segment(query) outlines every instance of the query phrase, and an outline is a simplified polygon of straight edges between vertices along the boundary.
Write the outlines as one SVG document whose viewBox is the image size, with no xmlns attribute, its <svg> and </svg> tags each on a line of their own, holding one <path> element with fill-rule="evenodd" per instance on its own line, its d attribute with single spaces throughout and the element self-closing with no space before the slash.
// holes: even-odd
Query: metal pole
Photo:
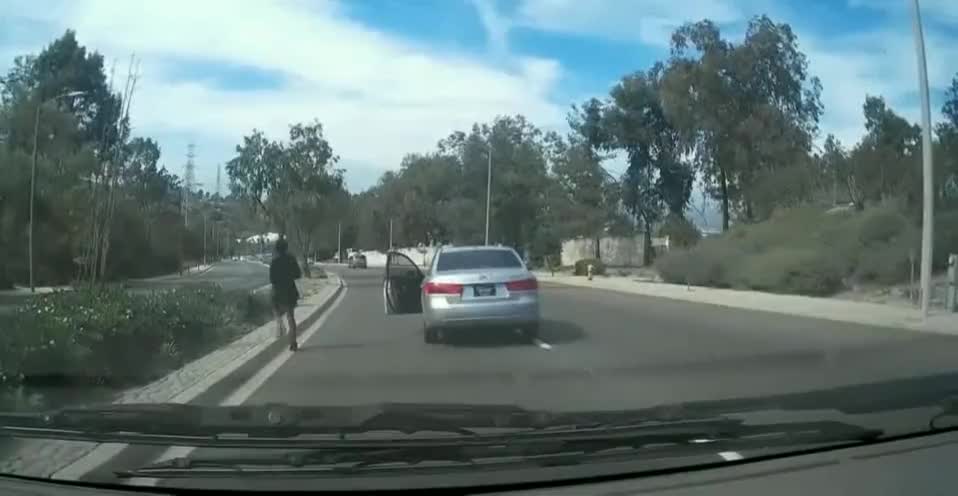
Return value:
<svg viewBox="0 0 958 496">
<path fill-rule="evenodd" d="M 203 264 L 205 265 L 207 262 L 207 218 L 204 213 L 203 220 Z"/>
<path fill-rule="evenodd" d="M 336 260 L 337 262 L 341 262 L 341 256 L 342 252 L 341 247 L 341 222 L 338 223 L 337 234 L 337 251 Z"/>
<path fill-rule="evenodd" d="M 36 179 L 37 160 L 38 148 L 38 137 L 40 114 L 43 101 L 38 101 L 36 109 L 35 116 L 31 170 L 30 190 L 29 219 L 28 246 L 29 284 L 31 293 L 35 292 L 34 263 L 34 222 Z"/>
<path fill-rule="evenodd" d="M 928 317 L 931 294 L 932 261 L 933 251 L 933 213 L 934 205 L 933 200 L 932 137 L 929 89 L 927 75 L 926 56 L 919 4 L 919 0 L 913 0 L 913 27 L 918 65 L 918 72 L 920 87 L 922 127 L 923 193 L 922 237 L 920 270 L 921 288 L 921 312 L 923 317 Z"/>
<path fill-rule="evenodd" d="M 389 250 L 393 250 L 393 221 L 394 220 L 390 219 L 389 224 Z"/>
<path fill-rule="evenodd" d="M 489 245 L 490 212 L 491 192 L 491 181 L 492 159 L 492 146 L 490 142 L 488 152 L 487 177 L 487 191 L 486 206 L 485 229 L 485 245 Z"/>
</svg>

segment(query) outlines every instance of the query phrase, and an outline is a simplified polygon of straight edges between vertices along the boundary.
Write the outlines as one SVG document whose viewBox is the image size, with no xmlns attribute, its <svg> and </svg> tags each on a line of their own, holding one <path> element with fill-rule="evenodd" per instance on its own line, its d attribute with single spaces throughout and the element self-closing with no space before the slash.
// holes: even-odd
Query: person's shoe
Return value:
<svg viewBox="0 0 958 496">
<path fill-rule="evenodd" d="M 289 345 L 289 350 L 293 352 L 299 351 L 298 350 L 298 343 L 294 342 Z"/>
</svg>

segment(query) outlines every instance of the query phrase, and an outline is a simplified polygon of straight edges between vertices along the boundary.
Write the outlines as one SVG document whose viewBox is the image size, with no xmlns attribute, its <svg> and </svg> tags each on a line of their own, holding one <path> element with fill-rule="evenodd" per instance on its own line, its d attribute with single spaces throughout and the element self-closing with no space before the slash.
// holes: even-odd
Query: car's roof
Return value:
<svg viewBox="0 0 958 496">
<path fill-rule="evenodd" d="M 441 248 L 441 252 L 457 252 L 466 251 L 487 250 L 491 250 L 514 251 L 511 247 L 504 246 L 480 245 L 472 245 L 468 246 L 444 246 Z"/>
</svg>

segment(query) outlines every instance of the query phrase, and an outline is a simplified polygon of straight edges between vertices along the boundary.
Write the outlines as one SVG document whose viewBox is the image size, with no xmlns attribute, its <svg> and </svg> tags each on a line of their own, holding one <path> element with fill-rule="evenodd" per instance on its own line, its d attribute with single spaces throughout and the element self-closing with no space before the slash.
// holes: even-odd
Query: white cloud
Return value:
<svg viewBox="0 0 958 496">
<path fill-rule="evenodd" d="M 953 23 L 958 22 L 958 4 L 952 0 L 920 0 L 919 4 L 924 22 L 941 23 Z M 911 0 L 849 0 L 849 5 L 856 7 L 865 7 L 880 10 L 900 16 L 907 15 L 907 21 L 911 22 L 912 4 Z"/>
<path fill-rule="evenodd" d="M 870 31 L 825 39 L 813 38 L 803 43 L 810 61 L 810 72 L 820 76 L 823 82 L 823 102 L 826 109 L 821 128 L 827 133 L 833 133 L 847 145 L 855 144 L 864 131 L 862 107 L 866 95 L 883 96 L 895 112 L 916 123 L 920 113 L 917 96 L 919 89 L 914 40 L 908 23 L 903 26 L 891 26 Z M 926 53 L 929 82 L 932 91 L 945 89 L 958 68 L 953 61 L 958 59 L 958 48 L 948 36 L 936 30 L 926 30 Z M 940 102 L 932 101 L 933 121 L 940 113 Z"/>
<path fill-rule="evenodd" d="M 496 56 L 504 56 L 508 51 L 508 36 L 509 32 L 512 27 L 512 20 L 499 13 L 493 0 L 472 0 L 472 3 L 476 9 L 482 24 L 486 32 L 490 47 Z"/>
<path fill-rule="evenodd" d="M 726 0 L 689 0 L 678 2 L 671 0 L 523 0 L 518 9 L 517 22 L 522 25 L 537 29 L 600 37 L 624 41 L 637 41 L 648 45 L 668 46 L 672 30 L 684 23 L 708 18 L 720 24 L 742 21 L 745 15 L 740 4 Z"/>
<path fill-rule="evenodd" d="M 917 91 L 917 70 L 909 4 L 901 0 L 849 0 L 851 6 L 873 8 L 887 15 L 883 22 L 858 31 L 837 31 L 822 33 L 817 21 L 799 6 L 755 0 L 692 0 L 678 4 L 672 0 L 523 0 L 517 11 L 517 24 L 538 29 L 622 41 L 633 41 L 639 45 L 661 48 L 667 45 L 672 31 L 684 22 L 708 18 L 722 26 L 724 35 L 731 39 L 742 39 L 744 22 L 753 15 L 766 13 L 778 22 L 790 22 L 810 63 L 809 72 L 822 80 L 825 112 L 821 125 L 823 133 L 833 133 L 848 145 L 856 143 L 863 131 L 862 105 L 866 95 L 883 95 L 896 112 L 914 121 L 918 120 Z M 951 0 L 921 0 L 931 90 L 944 88 L 958 69 L 953 61 L 958 59 L 958 42 L 939 26 L 958 21 L 958 2 Z M 844 7 L 836 4 L 836 13 Z M 933 117 L 939 109 L 933 108 Z"/>
<path fill-rule="evenodd" d="M 82 43 L 122 62 L 133 51 L 144 62 L 132 117 L 142 134 L 193 136 L 206 159 L 228 160 L 233 148 L 209 151 L 203 143 L 236 143 L 255 126 L 278 138 L 283 136 L 289 123 L 317 118 L 323 122 L 332 145 L 346 163 L 363 164 L 377 172 L 397 167 L 403 153 L 427 150 L 448 133 L 500 114 L 522 113 L 541 125 L 561 121 L 564 110 L 549 100 L 561 70 L 554 60 L 515 57 L 508 68 L 469 56 L 419 44 L 370 29 L 343 16 L 337 3 L 296 1 L 274 2 L 246 1 L 161 2 L 153 1 L 136 3 L 90 0 L 22 5 L 17 10 L 0 8 L 0 17 L 30 17 L 49 23 L 53 37 L 67 28 L 75 28 Z M 254 91 L 226 90 L 204 80 L 173 77 L 178 62 L 185 60 L 236 64 L 282 75 L 286 81 L 280 88 Z M 378 177 L 349 176 L 353 185 L 372 183 Z M 210 163 L 206 175 L 215 174 Z"/>
</svg>

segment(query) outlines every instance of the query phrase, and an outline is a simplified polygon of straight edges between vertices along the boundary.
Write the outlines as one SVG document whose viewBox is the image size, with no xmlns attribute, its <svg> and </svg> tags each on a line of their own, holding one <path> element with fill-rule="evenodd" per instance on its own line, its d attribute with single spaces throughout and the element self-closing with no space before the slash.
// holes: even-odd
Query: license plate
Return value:
<svg viewBox="0 0 958 496">
<path fill-rule="evenodd" d="M 482 297 L 495 296 L 495 285 L 474 285 L 474 296 L 478 297 Z"/>
</svg>

